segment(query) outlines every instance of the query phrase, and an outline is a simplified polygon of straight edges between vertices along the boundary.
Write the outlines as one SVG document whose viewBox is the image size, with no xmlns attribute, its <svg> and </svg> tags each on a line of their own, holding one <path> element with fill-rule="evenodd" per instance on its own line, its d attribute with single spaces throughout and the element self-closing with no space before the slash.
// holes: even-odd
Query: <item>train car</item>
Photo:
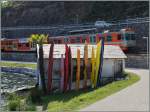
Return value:
<svg viewBox="0 0 150 112">
<path fill-rule="evenodd" d="M 123 51 L 128 51 L 130 48 L 134 48 L 136 45 L 136 35 L 134 31 L 134 30 L 127 28 L 129 29 L 122 29 L 118 32 L 107 32 L 103 34 L 103 35 L 105 39 L 105 44 L 110 45 L 115 45 L 120 46 Z"/>
<path fill-rule="evenodd" d="M 86 29 L 71 31 L 65 36 L 49 37 L 48 39 L 48 43 L 52 43 L 52 42 L 56 44 L 82 44 L 86 42 L 92 44 L 96 44 L 102 38 L 104 38 L 105 42 L 105 45 L 115 45 L 120 46 L 123 51 L 129 51 L 127 50 L 136 46 L 136 36 L 134 30 L 130 29 L 131 28 L 122 29 L 119 31 L 115 32 L 105 31 L 102 33 L 98 33 L 96 29 L 92 28 L 93 29 Z M 35 43 L 31 42 L 28 41 L 27 38 L 22 38 L 20 39 L 1 39 L 1 50 L 4 51 L 34 51 L 36 50 L 36 46 Z"/>
<path fill-rule="evenodd" d="M 8 39 L 2 38 L 1 41 L 1 50 L 4 51 L 10 51 L 17 50 L 18 49 L 18 45 L 19 41 L 18 39 Z"/>
<path fill-rule="evenodd" d="M 61 43 L 59 44 L 66 43 L 70 43 L 68 44 L 73 43 L 71 44 L 75 43 L 78 44 L 85 43 L 85 41 L 91 44 L 95 44 L 102 38 L 104 38 L 105 42 L 105 45 L 115 45 L 120 46 L 123 51 L 127 51 L 130 47 L 131 48 L 135 47 L 136 43 L 135 33 L 134 30 L 130 29 L 131 28 L 128 28 L 124 29 L 119 30 L 121 31 L 115 32 L 105 31 L 102 33 L 97 33 L 96 31 L 94 32 L 95 29 L 91 29 L 85 30 L 85 33 L 84 30 L 78 30 L 73 32 L 72 30 L 69 34 L 71 34 L 66 36 L 53 37 L 49 37 L 50 42 L 53 42 L 58 44 Z M 87 33 L 87 31 L 94 31 L 91 34 Z M 81 32 L 81 34 L 77 34 L 80 32 Z"/>
<path fill-rule="evenodd" d="M 136 34 L 134 30 L 130 28 L 126 29 L 121 29 L 120 34 L 121 32 L 121 36 L 123 39 L 123 43 L 124 47 L 128 47 L 126 48 L 131 49 L 135 47 L 136 45 Z"/>
<path fill-rule="evenodd" d="M 23 38 L 19 39 L 18 47 L 17 51 L 35 51 L 36 49 L 36 47 L 34 43 L 29 42 L 27 38 Z"/>
<path fill-rule="evenodd" d="M 28 52 L 32 51 L 35 51 L 36 49 L 35 45 L 32 43 L 28 42 L 27 38 L 22 38 L 20 39 L 1 39 L 1 50 L 4 51 L 30 51 Z"/>
</svg>

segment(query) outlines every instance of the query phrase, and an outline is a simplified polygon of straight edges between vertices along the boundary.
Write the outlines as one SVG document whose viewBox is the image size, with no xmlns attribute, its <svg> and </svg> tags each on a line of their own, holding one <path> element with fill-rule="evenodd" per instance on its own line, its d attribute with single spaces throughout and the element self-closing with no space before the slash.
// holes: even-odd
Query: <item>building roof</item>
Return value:
<svg viewBox="0 0 150 112">
<path fill-rule="evenodd" d="M 122 58 L 127 58 L 127 57 L 123 52 L 119 46 L 108 45 L 104 45 L 104 58 L 110 58 L 115 59 L 120 58 L 124 59 Z M 80 57 L 83 58 L 84 56 L 84 46 L 86 45 L 82 44 L 66 44 L 71 47 L 72 57 L 72 58 L 76 58 L 77 56 L 77 49 L 80 49 Z M 54 52 L 53 57 L 56 58 L 61 58 L 61 55 L 62 53 L 64 58 L 65 50 L 65 44 L 54 44 Z M 44 58 L 47 59 L 49 58 L 49 54 L 50 44 L 44 44 L 43 47 L 44 54 Z M 92 44 L 88 45 L 88 58 L 91 58 L 92 47 L 94 47 L 96 49 L 97 46 L 95 45 L 90 45 Z M 39 53 L 39 46 L 37 46 L 37 50 Z M 95 49 L 95 53 L 96 55 L 96 51 Z"/>
</svg>

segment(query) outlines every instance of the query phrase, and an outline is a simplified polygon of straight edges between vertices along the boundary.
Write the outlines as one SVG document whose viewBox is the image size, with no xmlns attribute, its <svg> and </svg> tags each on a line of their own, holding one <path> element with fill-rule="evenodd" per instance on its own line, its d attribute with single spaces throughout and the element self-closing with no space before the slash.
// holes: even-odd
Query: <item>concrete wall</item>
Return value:
<svg viewBox="0 0 150 112">
<path fill-rule="evenodd" d="M 23 53 L 17 52 L 19 53 L 13 52 L 2 52 L 1 55 L 1 59 L 4 60 L 9 60 L 13 61 L 11 60 L 16 61 L 21 61 L 32 62 L 36 62 L 36 53 Z"/>
<path fill-rule="evenodd" d="M 1 71 L 3 72 L 12 73 L 25 74 L 25 75 L 34 76 L 35 78 L 36 74 L 36 70 L 34 70 L 30 68 L 26 68 L 14 67 L 1 67 Z"/>
<path fill-rule="evenodd" d="M 141 68 L 148 69 L 149 68 L 148 61 L 149 63 L 148 59 L 148 55 L 146 54 L 135 54 L 137 55 L 133 54 L 127 54 L 127 58 L 128 57 L 125 61 L 126 61 L 125 64 L 126 68 Z"/>
</svg>

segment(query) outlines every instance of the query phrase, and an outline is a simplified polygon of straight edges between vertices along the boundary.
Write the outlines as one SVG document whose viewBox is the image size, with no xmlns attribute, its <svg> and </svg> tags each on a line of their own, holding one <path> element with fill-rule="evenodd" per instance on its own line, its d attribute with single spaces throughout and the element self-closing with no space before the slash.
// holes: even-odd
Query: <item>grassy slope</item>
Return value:
<svg viewBox="0 0 150 112">
<path fill-rule="evenodd" d="M 30 68 L 35 69 L 36 68 L 36 64 L 24 63 L 17 63 L 13 62 L 15 63 L 11 62 L 0 62 L 0 66 L 14 67 L 19 67 L 26 68 Z"/>
<path fill-rule="evenodd" d="M 94 90 L 74 91 L 66 93 L 58 93 L 52 94 L 48 96 L 45 96 L 41 99 L 43 99 L 43 102 L 42 102 L 46 110 L 47 107 L 48 111 L 56 111 L 63 110 L 68 111 L 77 110 L 86 106 L 97 101 L 98 100 L 100 100 L 118 91 L 119 91 L 124 88 L 136 82 L 141 78 L 137 76 L 138 75 L 132 73 L 128 73 L 129 80 L 124 80 L 118 81 L 108 84 L 105 86 Z"/>
</svg>

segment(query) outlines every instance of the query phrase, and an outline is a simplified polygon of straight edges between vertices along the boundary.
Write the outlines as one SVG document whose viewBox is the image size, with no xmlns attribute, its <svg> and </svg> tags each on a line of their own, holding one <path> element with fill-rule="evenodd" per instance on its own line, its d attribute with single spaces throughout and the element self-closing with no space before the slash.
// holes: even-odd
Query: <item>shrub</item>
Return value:
<svg viewBox="0 0 150 112">
<path fill-rule="evenodd" d="M 8 104 L 8 107 L 10 111 L 13 111 L 20 110 L 20 100 L 10 100 Z"/>
<path fill-rule="evenodd" d="M 7 98 L 9 100 L 13 100 L 20 99 L 20 97 L 15 93 L 10 93 Z"/>
<path fill-rule="evenodd" d="M 22 98 L 15 93 L 12 93 L 8 95 L 8 109 L 11 111 L 35 111 L 36 110 L 36 106 L 32 104 L 32 101 L 37 101 L 34 99 L 39 99 L 40 96 L 38 96 L 40 93 L 41 95 L 40 91 L 39 91 L 35 89 L 34 89 L 29 93 L 31 94 L 27 97 L 25 97 L 21 99 Z M 36 92 L 39 94 L 37 96 Z"/>
<path fill-rule="evenodd" d="M 32 104 L 33 105 L 26 105 L 25 107 L 25 111 L 36 111 L 36 106 Z"/>
<path fill-rule="evenodd" d="M 8 100 L 8 109 L 11 111 L 20 110 L 20 105 L 21 99 L 16 93 L 13 93 L 9 94 L 7 98 Z"/>
<path fill-rule="evenodd" d="M 41 97 L 43 93 L 42 91 L 37 88 L 33 88 L 29 94 L 27 99 L 27 103 L 40 103 L 41 101 Z"/>
</svg>

